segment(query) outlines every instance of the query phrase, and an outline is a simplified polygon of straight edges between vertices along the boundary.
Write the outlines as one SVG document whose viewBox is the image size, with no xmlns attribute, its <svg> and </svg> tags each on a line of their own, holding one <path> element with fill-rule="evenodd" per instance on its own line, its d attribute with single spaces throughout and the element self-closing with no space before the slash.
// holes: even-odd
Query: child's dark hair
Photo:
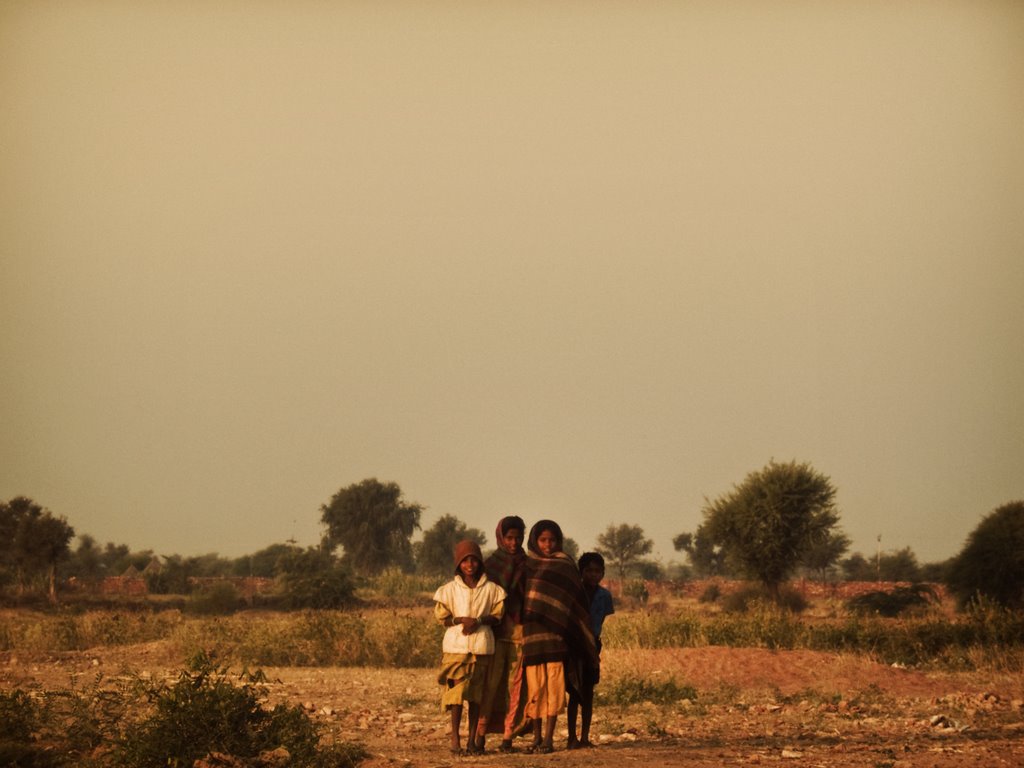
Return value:
<svg viewBox="0 0 1024 768">
<path fill-rule="evenodd" d="M 605 570 L 605 562 L 603 556 L 597 552 L 585 552 L 578 558 L 578 567 L 581 572 L 589 565 L 593 563 L 599 566 L 602 570 Z"/>
</svg>

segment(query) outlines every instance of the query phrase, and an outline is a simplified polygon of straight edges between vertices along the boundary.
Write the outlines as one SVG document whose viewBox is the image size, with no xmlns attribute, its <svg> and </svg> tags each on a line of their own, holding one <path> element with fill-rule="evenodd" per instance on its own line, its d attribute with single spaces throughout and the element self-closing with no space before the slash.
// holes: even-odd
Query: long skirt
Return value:
<svg viewBox="0 0 1024 768">
<path fill-rule="evenodd" d="M 496 641 L 495 652 L 486 684 L 481 710 L 480 733 L 501 733 L 506 738 L 511 738 L 524 722 L 524 709 L 526 701 L 526 689 L 523 672 L 522 659 L 522 638 L 521 625 L 517 625 L 516 631 L 511 638 L 501 638 Z"/>
<path fill-rule="evenodd" d="M 459 654 L 444 653 L 438 675 L 438 682 L 442 686 L 441 705 L 443 711 L 452 706 L 460 706 L 465 702 L 478 703 L 482 701 L 487 674 L 491 661 L 491 655 Z"/>
<path fill-rule="evenodd" d="M 564 710 L 566 702 L 566 685 L 564 665 L 562 662 L 550 662 L 542 664 L 527 666 L 525 671 L 528 693 L 528 699 L 524 714 L 533 719 L 537 719 L 556 716 Z"/>
</svg>

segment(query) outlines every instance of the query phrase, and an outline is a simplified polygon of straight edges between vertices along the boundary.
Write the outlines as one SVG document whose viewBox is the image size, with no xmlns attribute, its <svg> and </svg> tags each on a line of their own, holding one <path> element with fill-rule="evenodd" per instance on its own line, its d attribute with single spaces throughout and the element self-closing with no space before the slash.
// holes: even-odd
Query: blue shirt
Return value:
<svg viewBox="0 0 1024 768">
<path fill-rule="evenodd" d="M 614 614 L 613 600 L 610 591 L 598 585 L 591 600 L 590 610 L 592 631 L 596 641 L 600 640 L 604 619 L 609 615 Z"/>
</svg>

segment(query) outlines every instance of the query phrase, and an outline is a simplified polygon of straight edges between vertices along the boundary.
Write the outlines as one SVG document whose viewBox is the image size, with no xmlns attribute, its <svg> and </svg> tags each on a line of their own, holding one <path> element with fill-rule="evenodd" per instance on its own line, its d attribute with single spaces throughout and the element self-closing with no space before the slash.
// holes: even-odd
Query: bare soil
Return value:
<svg viewBox="0 0 1024 768">
<path fill-rule="evenodd" d="M 597 701 L 592 735 L 598 746 L 585 750 L 565 751 L 564 718 L 559 720 L 560 740 L 555 754 L 527 754 L 528 738 L 517 741 L 517 753 L 462 757 L 449 754 L 446 718 L 441 712 L 432 669 L 268 668 L 271 700 L 303 705 L 324 727 L 326 739 L 362 743 L 371 754 L 365 768 L 467 766 L 590 766 L 594 768 L 747 765 L 911 767 L 988 766 L 1024 766 L 1024 675 L 992 672 L 936 673 L 888 667 L 862 657 L 816 652 L 706 647 L 649 651 L 605 649 L 602 687 L 625 678 L 672 679 L 696 688 L 696 699 L 662 706 L 647 703 L 618 707 Z M 76 678 L 115 677 L 128 672 L 173 677 L 183 661 L 172 657 L 161 643 L 69 654 L 39 662 L 0 657 L 0 688 L 26 687 L 65 688 Z"/>
</svg>

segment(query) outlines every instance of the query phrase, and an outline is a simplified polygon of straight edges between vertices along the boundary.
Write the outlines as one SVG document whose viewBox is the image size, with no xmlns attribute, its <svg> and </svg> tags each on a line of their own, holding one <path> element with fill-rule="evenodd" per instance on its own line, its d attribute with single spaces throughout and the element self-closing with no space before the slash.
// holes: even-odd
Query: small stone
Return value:
<svg viewBox="0 0 1024 768">
<path fill-rule="evenodd" d="M 632 732 L 627 731 L 619 736 L 618 739 L 619 742 L 633 742 L 637 741 L 637 734 Z"/>
<path fill-rule="evenodd" d="M 398 720 L 402 722 L 408 722 L 412 721 L 416 719 L 416 715 L 412 713 L 408 712 L 403 712 L 398 715 Z"/>
<path fill-rule="evenodd" d="M 802 753 L 794 750 L 788 749 L 783 749 L 780 756 L 784 759 L 799 759 L 803 757 Z"/>
</svg>

